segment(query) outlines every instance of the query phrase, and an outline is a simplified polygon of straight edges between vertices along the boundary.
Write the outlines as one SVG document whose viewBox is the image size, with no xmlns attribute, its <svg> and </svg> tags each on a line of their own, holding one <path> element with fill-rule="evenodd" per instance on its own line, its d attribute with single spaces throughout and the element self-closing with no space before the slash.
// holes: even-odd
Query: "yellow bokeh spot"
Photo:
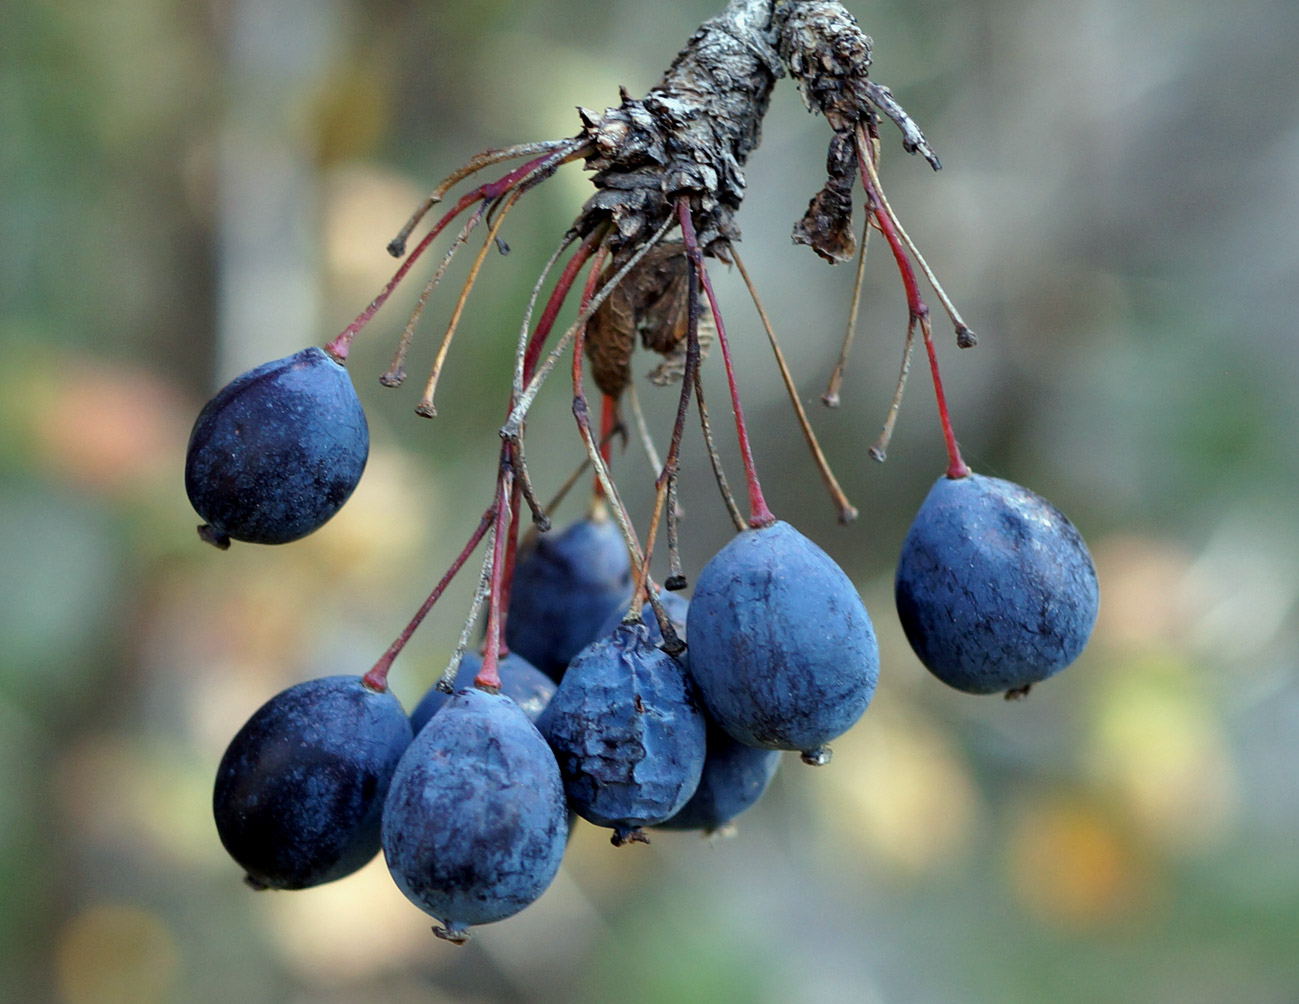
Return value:
<svg viewBox="0 0 1299 1004">
<path fill-rule="evenodd" d="M 1194 609 L 1186 602 L 1184 585 L 1192 559 L 1190 555 L 1169 542 L 1134 536 L 1112 536 L 1098 541 L 1094 554 L 1099 579 L 1103 585 L 1103 598 L 1096 628 L 1095 639 L 1107 646 L 1119 649 L 1143 649 L 1153 645 L 1164 646 L 1185 636 L 1193 621 Z"/>
<path fill-rule="evenodd" d="M 1151 877 L 1144 853 L 1116 819 L 1099 806 L 1081 798 L 1055 797 L 1024 807 L 1013 822 L 1007 848 L 1007 861 L 1012 889 L 1021 903 L 1036 916 L 1059 926 L 1075 928 L 1097 927 L 1144 909 L 1150 899 Z"/>
<path fill-rule="evenodd" d="M 342 301 L 344 291 L 356 294 L 363 303 L 390 278 L 396 266 L 394 259 L 384 252 L 384 248 L 424 195 L 423 186 L 390 169 L 363 162 L 352 162 L 331 171 L 326 177 L 323 188 L 323 251 L 331 292 Z"/>
<path fill-rule="evenodd" d="M 1149 837 L 1178 852 L 1200 850 L 1221 838 L 1234 815 L 1234 776 L 1223 731 L 1205 693 L 1197 686 L 1192 668 L 1185 660 L 1167 652 L 1113 666 L 1099 692 L 1099 702 L 1089 749 L 1089 766 L 1092 776 L 1121 799 L 1130 815 Z"/>
<path fill-rule="evenodd" d="M 869 727 L 855 728 L 835 742 L 833 768 L 824 772 L 827 811 L 835 815 L 832 829 L 864 847 L 878 858 L 906 872 L 921 873 L 956 857 L 965 848 L 977 819 L 978 799 L 962 757 L 936 727 L 916 713 L 902 709 L 895 702 L 890 708 L 871 709 Z"/>
<path fill-rule="evenodd" d="M 160 919 L 148 911 L 130 905 L 98 904 L 81 911 L 66 924 L 59 934 L 55 952 L 56 980 L 62 999 L 69 1004 L 152 1004 L 166 1000 L 172 992 L 178 969 L 178 954 L 174 938 Z"/>
<path fill-rule="evenodd" d="M 207 770 L 163 750 L 111 735 L 87 738 L 74 746 L 58 761 L 54 774 L 54 794 L 67 826 L 81 844 L 97 853 L 108 853 L 130 860 L 147 860 L 157 870 L 211 867 L 220 860 L 214 856 L 215 837 L 211 825 L 211 776 Z"/>
<path fill-rule="evenodd" d="M 257 910 L 268 923 L 277 954 L 296 976 L 316 986 L 339 986 L 373 978 L 418 959 L 423 964 L 440 961 L 431 950 L 434 939 L 421 913 L 407 901 L 392 881 L 381 854 L 358 872 L 322 886 L 287 893 L 270 891 L 258 894 Z"/>
</svg>

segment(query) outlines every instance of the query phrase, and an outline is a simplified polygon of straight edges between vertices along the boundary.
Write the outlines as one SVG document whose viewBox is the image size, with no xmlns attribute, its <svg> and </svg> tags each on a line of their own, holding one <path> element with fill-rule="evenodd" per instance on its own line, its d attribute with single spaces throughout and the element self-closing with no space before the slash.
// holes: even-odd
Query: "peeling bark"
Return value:
<svg viewBox="0 0 1299 1004">
<path fill-rule="evenodd" d="M 795 79 L 809 109 L 824 114 L 833 132 L 827 156 L 827 181 L 794 231 L 794 238 L 833 263 L 848 259 L 855 252 L 851 190 L 857 176 L 851 137 L 859 123 L 875 128 L 880 111 L 899 125 L 906 150 L 923 154 L 936 169 L 939 164 L 923 135 L 885 88 L 868 79 L 873 42 L 837 0 L 731 0 L 725 12 L 699 26 L 655 88 L 638 100 L 623 90 L 621 104 L 601 112 L 579 109 L 584 128 L 579 137 L 593 148 L 585 161 L 597 191 L 586 203 L 574 227 L 581 236 L 608 222 L 613 225 L 608 241 L 617 262 L 642 245 L 668 219 L 679 196 L 689 197 L 700 246 L 713 257 L 725 256 L 724 246 L 740 236 L 734 217 L 744 196 L 743 165 L 760 142 L 762 122 L 775 81 L 787 72 Z"/>
</svg>

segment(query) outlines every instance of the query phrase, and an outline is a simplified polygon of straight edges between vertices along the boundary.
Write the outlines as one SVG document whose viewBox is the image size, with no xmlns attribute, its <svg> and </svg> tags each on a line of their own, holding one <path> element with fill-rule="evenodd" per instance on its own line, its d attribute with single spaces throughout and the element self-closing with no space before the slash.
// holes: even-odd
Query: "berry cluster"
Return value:
<svg viewBox="0 0 1299 1004">
<path fill-rule="evenodd" d="M 975 341 L 884 198 L 877 171 L 881 114 L 902 127 L 905 147 L 939 165 L 923 136 L 886 90 L 867 78 L 871 41 L 835 0 L 732 0 L 725 13 L 703 24 L 650 95 L 598 113 L 583 111 L 584 130 L 571 139 L 484 152 L 447 179 L 408 222 L 388 250 L 407 259 L 370 306 L 332 342 L 253 369 L 222 389 L 199 415 L 187 450 L 186 485 L 207 542 L 285 543 L 318 529 L 342 506 L 362 475 L 369 446 L 365 418 L 345 366 L 350 344 L 442 229 L 469 214 L 431 285 L 481 222 L 490 228 L 461 298 L 465 299 L 516 200 L 567 162 L 584 159 L 597 186 L 551 263 L 573 248 L 535 325 L 532 311 L 551 266 L 539 278 L 522 327 L 493 497 L 465 547 L 393 644 L 364 675 L 314 679 L 273 696 L 235 736 L 219 766 L 213 806 L 221 839 L 256 888 L 299 889 L 345 876 L 382 850 L 396 884 L 455 941 L 534 902 L 556 875 L 575 814 L 611 831 L 614 845 L 644 840 L 653 827 L 718 831 L 762 796 L 785 750 L 816 766 L 830 761 L 829 743 L 859 721 L 876 690 L 880 659 L 872 622 L 853 584 L 829 555 L 768 509 L 756 471 L 725 330 L 704 257 L 741 264 L 733 218 L 771 87 L 787 71 L 832 127 L 827 183 L 795 228 L 795 238 L 833 262 L 853 255 L 852 187 L 864 188 L 867 226 L 881 232 L 899 269 L 908 298 L 907 357 L 918 328 L 928 353 L 949 463 L 907 533 L 895 580 L 898 614 L 916 654 L 938 679 L 962 691 L 1020 696 L 1079 656 L 1097 614 L 1097 577 L 1080 535 L 1047 501 L 1011 483 L 971 473 L 956 446 L 915 263 L 934 287 L 964 348 Z M 556 533 L 527 473 L 524 421 L 542 383 L 570 349 L 574 416 L 595 480 L 588 515 Z M 640 420 L 629 367 L 636 340 L 664 357 L 652 380 L 682 385 L 667 455 L 657 458 L 653 514 L 643 539 L 633 527 L 609 468 L 626 407 Z M 485 541 L 483 567 L 458 646 L 443 676 L 408 717 L 386 685 L 392 662 L 472 553 Z M 677 466 L 685 419 L 693 401 L 735 535 L 699 572 L 689 602 L 677 538 Z M 750 509 L 744 518 L 716 458 L 699 371 L 706 347 L 715 340 L 724 358 Z M 525 164 L 465 194 L 407 255 L 405 240 L 456 182 L 494 164 L 521 157 Z M 796 396 L 790 393 L 802 428 L 844 522 L 856 515 L 825 461 Z M 546 342 L 582 270 L 586 276 L 576 319 L 547 355 Z M 593 428 L 583 382 L 587 357 L 603 399 L 598 434 Z M 383 383 L 399 385 L 418 307 Z M 417 411 L 428 416 L 454 320 Z M 662 527 L 669 572 L 659 586 L 649 572 Z M 902 394 L 902 379 L 873 455 L 882 461 Z M 851 329 L 825 400 L 836 404 Z M 793 388 L 774 334 L 761 314 L 784 378 Z M 467 649 L 487 605 L 481 650 Z M 523 533 L 525 508 L 537 527 Z"/>
</svg>

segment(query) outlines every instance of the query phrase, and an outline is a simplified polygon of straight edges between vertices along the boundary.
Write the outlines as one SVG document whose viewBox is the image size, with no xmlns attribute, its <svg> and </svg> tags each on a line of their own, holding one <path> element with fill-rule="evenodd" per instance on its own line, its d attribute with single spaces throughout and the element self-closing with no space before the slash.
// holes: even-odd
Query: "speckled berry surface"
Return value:
<svg viewBox="0 0 1299 1004">
<path fill-rule="evenodd" d="M 1099 591 L 1094 565 L 1084 542 L 1070 521 L 1041 496 L 1010 481 L 974 474 L 960 479 L 939 478 L 926 497 L 905 539 L 895 579 L 896 605 L 905 634 L 922 663 L 942 681 L 962 691 L 981 694 L 1014 690 L 1042 681 L 1072 663 L 1084 649 L 1098 613 Z"/>
<path fill-rule="evenodd" d="M 651 642 L 648 628 L 642 624 L 624 624 L 583 650 L 572 662 L 538 725 L 556 753 L 571 808 L 588 821 L 614 830 L 617 843 L 641 828 L 655 825 L 679 811 L 697 787 L 706 751 L 706 723 L 682 666 Z"/>
<path fill-rule="evenodd" d="M 233 738 L 218 767 L 213 799 L 214 817 L 222 843 L 256 886 L 297 889 L 332 881 L 358 869 L 377 853 L 383 801 L 398 762 L 413 737 L 409 720 L 397 699 L 388 691 L 372 691 L 355 676 L 332 676 L 304 682 L 279 693 L 260 708 Z"/>
<path fill-rule="evenodd" d="M 505 632 L 508 646 L 552 678 L 560 679 L 572 657 L 598 637 L 607 620 L 625 610 L 632 597 L 631 568 L 626 546 L 614 520 L 586 518 L 575 522 L 563 530 L 540 535 L 533 546 L 521 553 L 515 568 Z"/>
<path fill-rule="evenodd" d="M 534 724 L 558 686 L 554 681 L 516 653 L 511 652 L 498 660 L 497 668 L 501 687 L 500 693 L 514 700 Z M 412 728 L 417 733 L 445 703 L 450 696 L 437 689 L 436 682 L 424 695 L 411 713 Z M 454 680 L 454 690 L 462 690 L 472 687 L 476 676 L 482 665 L 483 657 L 480 653 L 471 651 L 464 654 Z"/>
<path fill-rule="evenodd" d="M 319 528 L 338 511 L 356 487 L 368 459 L 369 436 L 366 418 L 346 369 L 316 346 L 247 371 L 219 391 L 202 409 L 191 432 L 185 466 L 185 485 L 191 504 L 207 524 L 199 529 L 205 538 L 225 548 L 231 539 L 273 545 L 297 540 Z"/>
<path fill-rule="evenodd" d="M 850 579 L 822 549 L 782 520 L 765 527 L 741 531 L 705 565 L 696 582 L 688 613 L 689 666 L 710 716 L 733 737 L 746 744 L 771 749 L 815 751 L 850 728 L 864 712 L 878 683 L 879 653 L 872 623 Z"/>
<path fill-rule="evenodd" d="M 568 834 L 567 813 L 558 766 L 544 739 L 513 699 L 470 687 L 457 692 L 418 734 L 398 767 L 383 813 L 382 842 L 390 873 L 405 895 L 423 910 L 442 921 L 445 936 L 461 941 L 468 926 L 502 920 L 534 902 L 549 886 L 560 866 Z"/>
</svg>

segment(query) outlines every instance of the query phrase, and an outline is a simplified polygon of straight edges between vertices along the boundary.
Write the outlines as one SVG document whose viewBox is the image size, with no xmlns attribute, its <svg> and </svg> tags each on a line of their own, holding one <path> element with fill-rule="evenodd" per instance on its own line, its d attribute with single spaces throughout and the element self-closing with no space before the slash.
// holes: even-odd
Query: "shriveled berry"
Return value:
<svg viewBox="0 0 1299 1004">
<path fill-rule="evenodd" d="M 366 465 L 369 447 L 368 426 L 356 392 L 344 367 L 316 346 L 251 369 L 225 386 L 203 407 L 190 434 L 185 471 L 186 490 L 193 507 L 207 523 L 199 528 L 203 538 L 224 549 L 232 539 L 263 544 L 287 543 L 309 534 L 329 520 L 352 494 Z"/>
<path fill-rule="evenodd" d="M 633 587 L 629 555 L 618 527 L 612 519 L 588 517 L 575 522 L 558 534 L 542 534 L 532 548 L 520 554 L 515 568 L 506 624 L 506 640 L 509 647 L 554 679 L 560 680 L 571 658 L 597 638 L 606 621 L 617 612 L 624 611 L 631 599 Z"/>
<path fill-rule="evenodd" d="M 656 826 L 663 829 L 717 831 L 757 801 L 765 791 L 780 762 L 781 752 L 748 746 L 732 738 L 706 715 L 706 753 L 699 784 L 688 802 L 674 815 Z M 681 593 L 665 592 L 660 597 L 679 639 L 685 642 L 689 602 Z M 642 615 L 652 645 L 662 645 L 662 634 L 649 603 L 643 606 Z M 689 649 L 675 656 L 689 674 Z M 620 617 L 608 625 L 602 636 L 609 634 L 622 622 Z"/>
<path fill-rule="evenodd" d="M 237 733 L 224 754 L 217 773 L 213 801 L 216 828 L 227 851 L 246 870 L 249 883 L 259 888 L 299 889 L 331 881 L 359 869 L 378 852 L 381 809 L 399 759 L 412 739 L 409 719 L 393 694 L 371 690 L 357 676 L 334 676 L 304 682 L 280 692 L 261 707 Z"/>
<path fill-rule="evenodd" d="M 610 635 L 589 645 L 573 660 L 538 725 L 557 756 L 570 806 L 587 821 L 614 829 L 614 844 L 641 838 L 641 828 L 655 825 L 677 813 L 697 788 L 706 750 L 705 722 L 682 666 L 652 643 L 644 623 L 620 624 Z"/>
<path fill-rule="evenodd" d="M 710 716 L 735 739 L 756 747 L 802 751 L 809 762 L 825 762 L 829 755 L 824 745 L 851 727 L 866 709 L 878 680 L 878 648 L 871 621 L 850 579 L 824 551 L 784 521 L 740 532 L 704 566 L 697 580 L 688 614 L 689 666 Z"/>
<path fill-rule="evenodd" d="M 1099 593 L 1094 565 L 1082 538 L 1069 520 L 1042 497 L 1015 483 L 973 473 L 957 480 L 941 476 L 930 490 L 905 539 L 895 581 L 896 604 L 905 634 L 922 662 L 938 678 L 956 689 L 976 694 L 1019 691 L 1049 677 L 1073 662 L 1084 649 L 1098 613 Z"/>
<path fill-rule="evenodd" d="M 470 688 L 458 691 L 418 734 L 396 772 L 383 813 L 382 840 L 388 868 L 401 891 L 416 905 L 443 923 L 437 934 L 457 943 L 468 938 L 467 926 L 498 921 L 526 907 L 543 893 L 557 873 L 567 841 L 568 824 L 559 769 L 548 745 L 518 705 L 508 697 Z"/>
<path fill-rule="evenodd" d="M 555 682 L 516 653 L 511 652 L 498 660 L 497 670 L 501 686 L 500 693 L 514 700 L 534 724 L 556 690 Z M 411 713 L 412 728 L 417 733 L 444 704 L 449 696 L 438 689 L 436 683 L 426 693 Z M 454 690 L 471 688 L 484 659 L 480 652 L 465 652 L 455 677 Z"/>
</svg>

